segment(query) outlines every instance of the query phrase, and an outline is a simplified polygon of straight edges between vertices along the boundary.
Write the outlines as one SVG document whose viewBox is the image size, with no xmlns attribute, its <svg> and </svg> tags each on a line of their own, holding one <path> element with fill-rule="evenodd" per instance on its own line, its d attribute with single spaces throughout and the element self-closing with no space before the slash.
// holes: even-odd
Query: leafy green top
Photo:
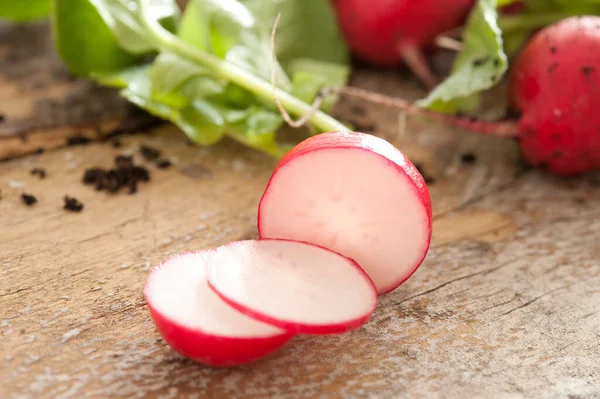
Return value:
<svg viewBox="0 0 600 399">
<path fill-rule="evenodd" d="M 174 0 L 45 0 L 51 3 L 51 16 L 57 50 L 72 74 L 93 78 L 102 84 L 120 88 L 123 96 L 151 113 L 174 122 L 194 141 L 206 145 L 214 143 L 226 135 L 252 147 L 277 156 L 282 156 L 286 149 L 276 141 L 275 132 L 284 122 L 274 104 L 274 95 L 270 84 L 271 66 L 270 32 L 277 14 L 282 14 L 276 49 L 277 96 L 287 111 L 296 115 L 306 114 L 322 86 L 344 86 L 349 76 L 348 51 L 338 32 L 333 12 L 328 2 L 320 0 L 191 0 L 182 16 Z M 313 127 L 320 131 L 348 129 L 326 114 L 334 99 L 331 95 L 311 120 Z"/>
</svg>

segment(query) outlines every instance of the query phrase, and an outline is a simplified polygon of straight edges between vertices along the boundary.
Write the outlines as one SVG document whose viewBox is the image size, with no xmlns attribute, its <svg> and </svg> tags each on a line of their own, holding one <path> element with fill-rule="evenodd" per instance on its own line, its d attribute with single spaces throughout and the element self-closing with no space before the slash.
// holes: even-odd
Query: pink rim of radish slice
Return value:
<svg viewBox="0 0 600 399">
<path fill-rule="evenodd" d="M 287 240 L 250 240 L 234 242 L 217 249 L 207 267 L 207 279 L 210 287 L 225 301 L 233 307 L 252 317 L 295 333 L 316 334 L 341 333 L 363 325 L 374 311 L 377 301 L 376 290 L 371 280 L 353 260 L 324 248 L 311 244 Z"/>
<path fill-rule="evenodd" d="M 422 176 L 408 159 L 389 142 L 371 135 L 352 132 L 321 133 L 304 141 L 289 151 L 276 167 L 260 202 L 258 216 L 258 230 L 261 238 L 282 238 L 312 243 L 332 250 L 355 260 L 367 273 L 374 282 L 380 295 L 393 290 L 412 275 L 424 260 L 430 244 L 432 221 L 430 197 Z"/>
<path fill-rule="evenodd" d="M 289 340 L 293 335 L 286 331 L 246 316 L 228 305 L 208 287 L 205 274 L 207 262 L 215 251 L 198 251 L 179 254 L 166 259 L 150 273 L 144 288 L 145 297 L 152 317 L 159 331 L 167 343 L 175 350 L 185 356 L 211 366 L 222 367 L 239 365 L 259 359 L 276 350 Z"/>
</svg>

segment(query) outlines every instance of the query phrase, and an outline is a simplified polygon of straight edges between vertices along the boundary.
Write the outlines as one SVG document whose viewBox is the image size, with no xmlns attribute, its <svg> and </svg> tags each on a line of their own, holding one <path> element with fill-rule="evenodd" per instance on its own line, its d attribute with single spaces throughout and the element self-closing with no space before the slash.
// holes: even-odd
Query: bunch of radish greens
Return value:
<svg viewBox="0 0 600 399">
<path fill-rule="evenodd" d="M 270 78 L 272 62 L 270 43 L 271 32 L 276 14 L 281 13 L 276 46 L 276 67 L 277 96 L 283 107 L 292 114 L 300 115 L 310 113 L 310 104 L 323 86 L 344 86 L 349 76 L 348 51 L 338 31 L 332 7 L 324 0 L 189 0 L 183 12 L 174 0 L 3 0 L 0 4 L 0 17 L 22 22 L 49 16 L 52 26 L 56 49 L 72 74 L 93 79 L 100 84 L 118 88 L 125 98 L 154 115 L 173 122 L 193 141 L 202 145 L 214 144 L 227 135 L 251 147 L 281 158 L 288 148 L 276 142 L 276 131 L 284 124 L 281 114 L 276 108 Z M 328 96 L 312 119 L 313 132 L 347 130 L 346 126 L 325 113 L 335 102 L 335 96 Z"/>
</svg>

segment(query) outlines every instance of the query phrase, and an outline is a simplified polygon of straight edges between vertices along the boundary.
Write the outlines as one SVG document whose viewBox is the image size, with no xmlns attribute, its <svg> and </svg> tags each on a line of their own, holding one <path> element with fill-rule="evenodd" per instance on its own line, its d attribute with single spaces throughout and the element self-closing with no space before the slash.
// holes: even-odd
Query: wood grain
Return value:
<svg viewBox="0 0 600 399">
<path fill-rule="evenodd" d="M 269 359 L 237 369 L 214 370 L 180 358 L 159 339 L 142 298 L 142 288 L 149 269 L 167 255 L 183 250 L 214 247 L 232 240 L 255 237 L 255 207 L 275 162 L 228 142 L 208 150 L 188 146 L 179 131 L 168 128 L 146 139 L 177 161 L 174 169 L 153 171 L 152 180 L 133 196 L 98 193 L 80 183 L 83 167 L 109 165 L 117 152 L 135 152 L 140 138 L 128 137 L 125 148 L 117 150 L 105 144 L 58 151 L 4 163 L 0 166 L 2 246 L 0 309 L 2 398 L 154 397 L 211 398 L 308 397 L 487 397 L 594 397 L 600 390 L 597 354 L 600 344 L 600 263 L 598 208 L 593 205 L 600 199 L 600 190 L 586 180 L 561 182 L 533 171 L 521 175 L 510 183 L 463 205 L 465 196 L 441 191 L 455 183 L 464 189 L 477 172 L 464 171 L 431 186 L 435 211 L 434 244 L 425 263 L 412 278 L 393 293 L 382 298 L 377 311 L 367 326 L 346 335 L 326 337 L 299 337 Z M 86 204 L 82 214 L 72 214 L 61 209 L 64 194 L 74 195 Z M 17 194 L 23 190 L 38 195 L 40 202 L 29 209 L 21 204 Z M 34 166 L 46 167 L 49 177 L 40 181 L 27 173 Z M 10 181 L 26 183 L 22 189 L 7 189 Z"/>
<path fill-rule="evenodd" d="M 66 75 L 42 89 L 27 86 L 26 74 L 7 77 L 6 58 L 0 66 L 0 108 L 9 118 L 3 134 L 20 126 L 37 127 L 40 143 L 58 143 L 42 154 L 23 156 L 22 143 L 14 140 L 11 153 L 19 157 L 0 163 L 0 398 L 339 398 L 600 398 L 600 208 L 600 188 L 593 177 L 563 180 L 522 168 L 514 143 L 449 131 L 426 120 L 410 119 L 401 133 L 395 111 L 342 98 L 334 113 L 394 143 L 436 180 L 429 185 L 434 209 L 433 245 L 422 268 L 397 290 L 381 298 L 377 310 L 367 325 L 348 334 L 325 337 L 298 337 L 268 359 L 236 369 L 210 369 L 182 358 L 163 343 L 153 326 L 141 292 L 150 268 L 168 255 L 185 250 L 215 247 L 232 240 L 256 237 L 256 208 L 275 161 L 227 140 L 209 149 L 188 145 L 182 133 L 169 125 L 145 135 L 123 137 L 123 148 L 116 149 L 104 142 L 78 147 L 64 147 L 62 139 L 52 139 L 55 129 L 73 130 L 68 118 L 52 125 L 37 117 L 36 104 L 50 97 L 66 110 L 73 83 Z M 160 148 L 175 165 L 168 170 L 153 169 L 151 182 L 140 185 L 137 195 L 99 193 L 80 182 L 85 167 L 110 166 L 116 154 L 132 154 L 141 162 L 137 150 L 141 142 Z M 414 82 L 396 72 L 356 71 L 351 84 L 411 99 L 424 95 Z M 120 104 L 106 114 L 81 118 L 111 125 L 113 117 L 131 120 Z M 75 196 L 86 205 L 80 214 L 63 210 L 63 196 Z M 19 40 L 0 35 L 0 54 L 14 51 Z M 40 202 L 27 208 L 19 197 L 24 192 L 35 194 Z M 473 166 L 460 163 L 462 152 L 474 152 L 478 160 Z M 29 174 L 33 167 L 45 167 L 49 176 L 42 180 Z M 108 103 L 114 92 L 99 95 Z M 7 151 L 6 141 L 0 141 L 0 151 Z"/>
<path fill-rule="evenodd" d="M 140 111 L 121 98 L 115 90 L 100 87 L 87 80 L 72 77 L 54 50 L 51 31 L 47 23 L 43 22 L 33 24 L 17 25 L 0 22 L 0 160 L 13 158 L 22 155 L 65 146 L 69 137 L 75 135 L 83 136 L 93 140 L 99 140 L 111 135 L 127 132 L 132 132 L 157 124 L 157 120 Z"/>
</svg>

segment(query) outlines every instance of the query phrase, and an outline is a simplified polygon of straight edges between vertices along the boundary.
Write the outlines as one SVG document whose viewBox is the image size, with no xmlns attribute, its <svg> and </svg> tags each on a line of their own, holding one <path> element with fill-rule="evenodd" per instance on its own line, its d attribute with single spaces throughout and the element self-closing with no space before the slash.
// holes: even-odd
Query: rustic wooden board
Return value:
<svg viewBox="0 0 600 399">
<path fill-rule="evenodd" d="M 52 42 L 52 35 L 47 23 L 43 22 L 33 24 L 19 25 L 0 22 L 0 160 L 8 159 L 22 155 L 65 146 L 68 138 L 74 135 L 82 136 L 96 141 L 114 133 L 135 131 L 157 123 L 156 120 L 130 106 L 113 90 L 99 87 L 89 81 L 72 77 L 55 52 Z"/>
<path fill-rule="evenodd" d="M 211 248 L 232 240 L 256 237 L 256 207 L 275 161 L 228 141 L 207 150 L 188 145 L 181 132 L 168 126 L 148 135 L 123 137 L 123 147 L 115 149 L 106 142 L 67 148 L 60 144 L 53 150 L 0 163 L 0 398 L 272 398 L 360 398 L 435 397 L 502 398 L 511 397 L 600 398 L 600 208 L 600 188 L 593 176 L 565 181 L 520 167 L 514 143 L 451 132 L 429 122 L 412 118 L 401 135 L 396 112 L 344 99 L 334 112 L 393 142 L 436 179 L 430 185 L 435 217 L 432 249 L 420 270 L 396 291 L 382 298 L 372 320 L 364 327 L 344 335 L 325 337 L 298 337 L 268 359 L 236 369 L 211 369 L 181 358 L 163 343 L 153 326 L 141 292 L 149 269 L 167 255 L 188 249 Z M 85 167 L 110 166 L 115 154 L 136 153 L 140 142 L 160 148 L 175 163 L 171 169 L 152 171 L 152 180 L 135 195 L 102 193 L 80 183 Z M 424 95 L 415 84 L 394 72 L 360 71 L 354 75 L 352 84 L 411 99 Z M 63 211 L 63 195 L 75 196 L 86 204 L 81 214 Z M 33 105 L 44 95 L 23 87 L 16 98 Z M 11 120 L 36 120 L 27 114 L 17 117 L 18 106 L 8 113 L 5 93 L 0 105 Z M 40 202 L 27 208 L 19 198 L 22 191 L 36 195 Z M 462 165 L 459 154 L 471 151 L 478 155 L 476 165 Z M 44 167 L 49 175 L 44 181 L 30 175 L 32 167 Z M 39 137 L 50 137 L 55 128 L 39 124 Z M 0 83 L 0 93 L 10 92 L 14 80 Z M 121 108 L 106 114 L 108 119 Z"/>
</svg>

